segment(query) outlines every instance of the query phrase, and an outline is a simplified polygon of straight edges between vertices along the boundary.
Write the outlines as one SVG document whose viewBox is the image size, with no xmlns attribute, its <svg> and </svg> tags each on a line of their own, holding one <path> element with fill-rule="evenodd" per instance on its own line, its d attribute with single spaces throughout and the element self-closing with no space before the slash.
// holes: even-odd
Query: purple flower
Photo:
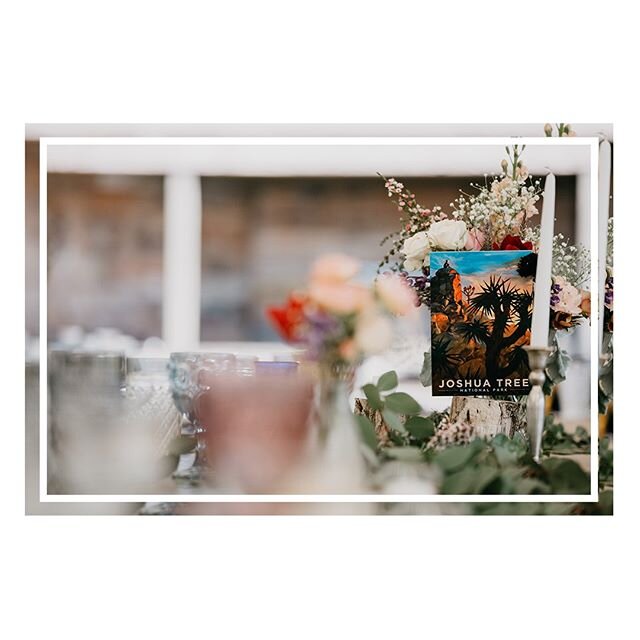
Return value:
<svg viewBox="0 0 640 640">
<path fill-rule="evenodd" d="M 305 341 L 309 350 L 311 358 L 319 358 L 326 347 L 327 341 L 339 333 L 341 326 L 339 321 L 336 317 L 317 311 L 306 314 L 308 329 L 305 336 Z"/>
</svg>

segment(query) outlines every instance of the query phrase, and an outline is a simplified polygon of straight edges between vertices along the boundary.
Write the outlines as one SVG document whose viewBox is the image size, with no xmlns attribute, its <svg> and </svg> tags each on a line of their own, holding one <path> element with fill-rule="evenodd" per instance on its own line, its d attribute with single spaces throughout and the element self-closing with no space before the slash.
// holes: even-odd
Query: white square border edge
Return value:
<svg viewBox="0 0 640 640">
<path fill-rule="evenodd" d="M 40 137 L 39 146 L 39 315 L 40 347 L 39 402 L 39 498 L 41 502 L 64 503 L 87 502 L 193 502 L 216 503 L 240 502 L 245 503 L 420 503 L 521 502 L 546 503 L 598 502 L 598 404 L 599 344 L 597 322 L 591 322 L 590 371 L 591 375 L 590 428 L 591 441 L 590 454 L 591 492 L 587 495 L 451 495 L 431 494 L 423 495 L 333 494 L 196 494 L 189 495 L 165 494 L 49 494 L 47 490 L 47 420 L 48 416 L 47 313 L 47 152 L 49 146 L 64 145 L 230 145 L 350 145 L 463 146 L 470 145 L 487 146 L 521 144 L 545 146 L 585 146 L 590 148 L 590 206 L 591 294 L 597 300 L 596 310 L 600 309 L 598 281 L 598 160 L 599 141 L 597 137 L 550 138 L 542 137 L 374 137 L 330 137 L 326 136 L 308 137 L 89 137 Z"/>
</svg>

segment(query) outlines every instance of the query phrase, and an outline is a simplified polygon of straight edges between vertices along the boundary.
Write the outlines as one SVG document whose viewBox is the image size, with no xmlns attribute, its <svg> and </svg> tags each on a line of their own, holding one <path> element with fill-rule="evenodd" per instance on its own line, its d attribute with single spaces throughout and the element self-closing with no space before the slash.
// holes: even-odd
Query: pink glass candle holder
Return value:
<svg viewBox="0 0 640 640">
<path fill-rule="evenodd" d="M 205 373 L 207 390 L 200 397 L 198 406 L 199 422 L 203 426 L 207 452 L 207 460 L 214 484 L 222 490 L 252 493 L 265 493 L 278 492 L 303 458 L 309 437 L 309 424 L 313 395 L 312 379 L 304 375 L 258 375 L 251 377 L 237 375 L 209 376 Z"/>
</svg>

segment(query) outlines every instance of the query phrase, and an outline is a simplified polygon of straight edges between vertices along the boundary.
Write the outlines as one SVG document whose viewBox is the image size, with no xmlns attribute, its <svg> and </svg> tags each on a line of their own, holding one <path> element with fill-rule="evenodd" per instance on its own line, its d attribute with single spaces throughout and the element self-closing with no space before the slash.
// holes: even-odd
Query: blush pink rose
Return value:
<svg viewBox="0 0 640 640">
<path fill-rule="evenodd" d="M 485 235 L 482 231 L 475 229 L 470 229 L 467 234 L 465 245 L 465 249 L 472 251 L 477 251 L 481 250 L 485 240 Z"/>
<path fill-rule="evenodd" d="M 343 283 L 351 279 L 357 274 L 361 267 L 361 263 L 352 257 L 341 254 L 327 254 L 317 259 L 312 266 L 310 278 L 312 282 L 335 283 Z"/>
<path fill-rule="evenodd" d="M 349 283 L 313 281 L 308 290 L 308 296 L 310 300 L 326 311 L 340 315 L 345 315 L 359 312 L 371 305 L 373 301 L 373 297 L 371 291 L 362 285 Z"/>
<path fill-rule="evenodd" d="M 398 315 L 406 315 L 416 309 L 417 299 L 415 292 L 401 276 L 391 273 L 385 273 L 376 280 L 375 285 L 376 291 L 382 304 L 392 313 Z"/>
</svg>

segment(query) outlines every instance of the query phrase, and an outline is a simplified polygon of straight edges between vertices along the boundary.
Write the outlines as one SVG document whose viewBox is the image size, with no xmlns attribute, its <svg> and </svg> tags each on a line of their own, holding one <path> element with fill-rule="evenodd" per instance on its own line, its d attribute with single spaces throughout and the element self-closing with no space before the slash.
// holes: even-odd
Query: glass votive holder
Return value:
<svg viewBox="0 0 640 640">
<path fill-rule="evenodd" d="M 126 400 L 127 418 L 132 426 L 148 431 L 151 435 L 156 455 L 167 455 L 170 441 L 181 433 L 181 417 L 172 398 L 168 367 L 168 358 L 147 358 L 129 357 L 126 362 L 127 368 L 127 375 L 125 396 Z"/>
<path fill-rule="evenodd" d="M 199 417 L 204 429 L 208 463 L 214 485 L 221 491 L 244 493 L 267 493 L 280 491 L 306 453 L 309 440 L 309 419 L 312 407 L 313 385 L 311 377 L 300 375 L 279 375 L 257 375 L 253 377 L 225 375 L 212 380 L 200 398 Z"/>
<path fill-rule="evenodd" d="M 274 375 L 278 376 L 287 375 L 294 375 L 298 373 L 299 363 L 294 361 L 277 360 L 267 361 L 262 361 L 258 360 L 255 364 L 256 375 L 261 376 L 269 376 Z"/>
</svg>

